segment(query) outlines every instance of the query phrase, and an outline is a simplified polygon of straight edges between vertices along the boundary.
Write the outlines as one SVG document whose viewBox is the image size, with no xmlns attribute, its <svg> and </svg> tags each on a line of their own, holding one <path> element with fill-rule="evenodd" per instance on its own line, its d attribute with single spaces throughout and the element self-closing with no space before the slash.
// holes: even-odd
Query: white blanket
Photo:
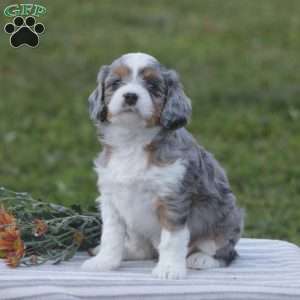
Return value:
<svg viewBox="0 0 300 300">
<path fill-rule="evenodd" d="M 80 265 L 88 256 L 84 253 L 80 253 L 70 261 L 57 265 L 48 264 L 35 267 L 25 267 L 14 269 L 9 268 L 0 259 L 0 299 L 56 299 L 60 300 L 67 299 L 123 299 L 127 300 L 144 299 L 175 299 L 182 300 L 187 299 L 191 300 L 196 299 L 206 300 L 219 299 L 262 299 L 266 300 L 275 299 L 281 300 L 288 299 L 300 299 L 300 248 L 293 244 L 283 241 L 259 239 L 242 239 L 239 243 L 237 249 L 240 255 L 229 267 L 209 270 L 189 270 L 187 279 L 166 281 L 156 279 L 152 277 L 151 272 L 155 262 L 148 261 L 124 262 L 121 268 L 115 271 L 94 273 L 95 272 L 85 272 L 80 269 Z"/>
</svg>

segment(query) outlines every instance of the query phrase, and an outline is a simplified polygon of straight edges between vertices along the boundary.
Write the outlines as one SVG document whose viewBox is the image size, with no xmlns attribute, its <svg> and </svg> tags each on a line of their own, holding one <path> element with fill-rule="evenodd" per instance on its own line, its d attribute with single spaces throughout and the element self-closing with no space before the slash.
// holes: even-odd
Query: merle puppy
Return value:
<svg viewBox="0 0 300 300">
<path fill-rule="evenodd" d="M 184 92 L 177 73 L 164 67 L 152 56 L 141 53 L 132 53 L 121 56 L 110 65 L 101 67 L 98 75 L 96 88 L 89 98 L 90 115 L 98 130 L 103 149 L 95 162 L 95 168 L 99 178 L 98 185 L 101 195 L 98 199 L 103 223 L 101 242 L 95 257 L 84 262 L 82 268 L 86 270 L 104 271 L 117 268 L 123 260 L 159 259 L 153 273 L 156 277 L 167 279 L 176 279 L 185 277 L 187 268 L 196 269 L 203 269 L 227 266 L 236 256 L 235 246 L 241 235 L 243 221 L 242 212 L 236 205 L 235 197 L 231 190 L 226 174 L 214 157 L 198 144 L 189 132 L 184 127 L 191 116 L 191 102 Z"/>
</svg>

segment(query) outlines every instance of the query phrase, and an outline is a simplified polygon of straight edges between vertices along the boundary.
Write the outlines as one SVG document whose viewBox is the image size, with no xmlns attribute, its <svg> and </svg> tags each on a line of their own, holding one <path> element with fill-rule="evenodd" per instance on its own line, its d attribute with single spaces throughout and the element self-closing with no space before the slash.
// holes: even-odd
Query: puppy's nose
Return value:
<svg viewBox="0 0 300 300">
<path fill-rule="evenodd" d="M 138 95 L 135 93 L 127 93 L 125 94 L 124 95 L 125 103 L 130 106 L 131 106 L 135 105 L 138 99 Z"/>
</svg>

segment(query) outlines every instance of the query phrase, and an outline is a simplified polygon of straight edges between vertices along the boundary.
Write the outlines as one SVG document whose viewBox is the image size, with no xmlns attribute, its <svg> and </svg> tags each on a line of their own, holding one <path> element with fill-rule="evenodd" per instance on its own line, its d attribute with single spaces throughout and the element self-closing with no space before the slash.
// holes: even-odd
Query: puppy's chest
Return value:
<svg viewBox="0 0 300 300">
<path fill-rule="evenodd" d="M 128 226 L 140 230 L 145 234 L 155 229 L 158 225 L 158 221 L 156 211 L 157 200 L 165 197 L 176 192 L 185 173 L 185 168 L 180 160 L 174 162 L 161 167 L 149 164 L 149 157 L 143 148 L 131 148 L 113 152 L 106 166 L 107 167 L 98 167 L 100 191 L 106 191 L 110 194 L 114 205 L 124 219 Z"/>
</svg>

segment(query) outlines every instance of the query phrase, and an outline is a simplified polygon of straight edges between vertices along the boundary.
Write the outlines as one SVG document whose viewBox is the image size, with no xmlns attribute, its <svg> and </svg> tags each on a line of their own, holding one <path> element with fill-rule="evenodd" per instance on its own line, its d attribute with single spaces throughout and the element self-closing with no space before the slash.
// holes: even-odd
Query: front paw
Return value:
<svg viewBox="0 0 300 300">
<path fill-rule="evenodd" d="M 119 267 L 120 263 L 120 261 L 118 260 L 112 260 L 111 258 L 107 258 L 103 256 L 96 256 L 87 260 L 81 265 L 81 269 L 85 271 L 107 271 L 115 269 Z"/>
<path fill-rule="evenodd" d="M 160 279 L 182 279 L 186 277 L 186 272 L 187 274 L 186 267 L 187 266 L 183 266 L 174 264 L 166 264 L 158 263 L 154 269 L 153 268 L 152 274 L 156 277 Z"/>
</svg>

